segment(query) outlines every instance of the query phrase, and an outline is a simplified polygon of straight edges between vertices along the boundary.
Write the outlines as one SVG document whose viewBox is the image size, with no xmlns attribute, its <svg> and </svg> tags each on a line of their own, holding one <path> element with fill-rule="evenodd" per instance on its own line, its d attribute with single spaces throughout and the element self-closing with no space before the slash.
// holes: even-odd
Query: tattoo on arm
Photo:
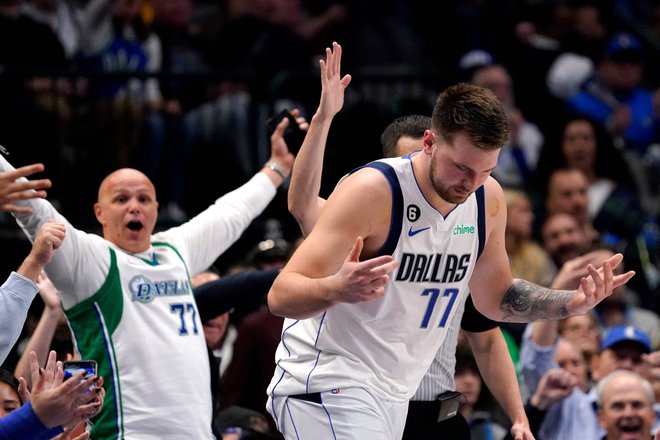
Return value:
<svg viewBox="0 0 660 440">
<path fill-rule="evenodd" d="M 501 305 L 501 309 L 503 313 L 502 321 L 509 322 L 528 322 L 545 319 L 557 319 L 569 316 L 567 306 L 573 297 L 576 291 L 550 289 L 524 280 L 515 280 L 505 294 Z"/>
</svg>

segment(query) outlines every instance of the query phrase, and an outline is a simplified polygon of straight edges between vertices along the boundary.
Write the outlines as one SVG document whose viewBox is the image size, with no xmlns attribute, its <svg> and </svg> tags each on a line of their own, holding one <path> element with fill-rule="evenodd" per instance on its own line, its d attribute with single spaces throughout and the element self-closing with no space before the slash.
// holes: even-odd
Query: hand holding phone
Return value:
<svg viewBox="0 0 660 440">
<path fill-rule="evenodd" d="M 97 375 L 97 365 L 96 361 L 92 360 L 78 360 L 76 361 L 67 361 L 63 363 L 64 379 L 65 380 L 83 371 L 84 373 L 83 380 L 93 377 Z"/>
<path fill-rule="evenodd" d="M 306 132 L 300 128 L 295 118 L 289 111 L 285 109 L 267 120 L 268 137 L 271 136 L 280 122 L 285 118 L 289 120 L 288 126 L 286 128 L 283 137 L 288 149 L 294 156 L 298 154 L 306 135 Z"/>
</svg>

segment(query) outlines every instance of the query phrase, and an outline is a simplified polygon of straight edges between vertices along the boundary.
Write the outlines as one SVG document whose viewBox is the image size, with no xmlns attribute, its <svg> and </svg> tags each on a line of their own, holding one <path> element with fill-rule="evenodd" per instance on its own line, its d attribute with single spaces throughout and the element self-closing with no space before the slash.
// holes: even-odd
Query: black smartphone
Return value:
<svg viewBox="0 0 660 440">
<path fill-rule="evenodd" d="M 283 136 L 289 151 L 294 155 L 297 155 L 301 147 L 306 134 L 305 130 L 301 130 L 294 116 L 286 109 L 285 109 L 267 120 L 268 136 L 270 137 L 275 130 L 278 124 L 285 118 L 289 119 L 289 123 L 285 131 Z"/>
<path fill-rule="evenodd" d="M 82 379 L 86 379 L 97 375 L 97 365 L 96 361 L 92 360 L 79 360 L 75 361 L 66 361 L 63 363 L 64 379 L 65 380 L 77 374 L 82 371 L 86 372 Z"/>
</svg>

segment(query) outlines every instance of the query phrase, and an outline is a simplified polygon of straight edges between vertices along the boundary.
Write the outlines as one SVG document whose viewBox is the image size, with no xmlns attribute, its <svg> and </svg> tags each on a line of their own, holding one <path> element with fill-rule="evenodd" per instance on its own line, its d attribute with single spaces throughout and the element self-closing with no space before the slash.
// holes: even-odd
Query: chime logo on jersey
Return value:
<svg viewBox="0 0 660 440">
<path fill-rule="evenodd" d="M 399 268 L 394 281 L 425 282 L 450 283 L 460 282 L 465 276 L 469 265 L 471 254 L 456 255 L 454 254 L 422 254 L 404 253 L 401 258 Z"/>
<path fill-rule="evenodd" d="M 166 280 L 154 282 L 141 274 L 132 278 L 129 283 L 129 289 L 132 295 L 133 301 L 138 301 L 144 303 L 151 302 L 155 297 L 170 296 L 177 296 L 190 295 L 191 291 L 188 279 L 172 280 Z"/>
<path fill-rule="evenodd" d="M 474 234 L 476 230 L 474 226 L 472 225 L 458 225 L 453 229 L 452 234 L 455 235 Z"/>
</svg>

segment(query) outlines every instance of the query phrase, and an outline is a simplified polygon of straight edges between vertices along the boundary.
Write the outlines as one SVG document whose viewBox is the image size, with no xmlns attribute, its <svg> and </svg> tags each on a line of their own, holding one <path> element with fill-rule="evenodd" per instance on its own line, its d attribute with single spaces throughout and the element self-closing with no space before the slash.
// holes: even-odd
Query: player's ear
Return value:
<svg viewBox="0 0 660 440">
<path fill-rule="evenodd" d="M 423 138 L 423 151 L 429 155 L 431 151 L 436 139 L 435 135 L 432 131 L 427 129 L 424 133 Z"/>
</svg>

